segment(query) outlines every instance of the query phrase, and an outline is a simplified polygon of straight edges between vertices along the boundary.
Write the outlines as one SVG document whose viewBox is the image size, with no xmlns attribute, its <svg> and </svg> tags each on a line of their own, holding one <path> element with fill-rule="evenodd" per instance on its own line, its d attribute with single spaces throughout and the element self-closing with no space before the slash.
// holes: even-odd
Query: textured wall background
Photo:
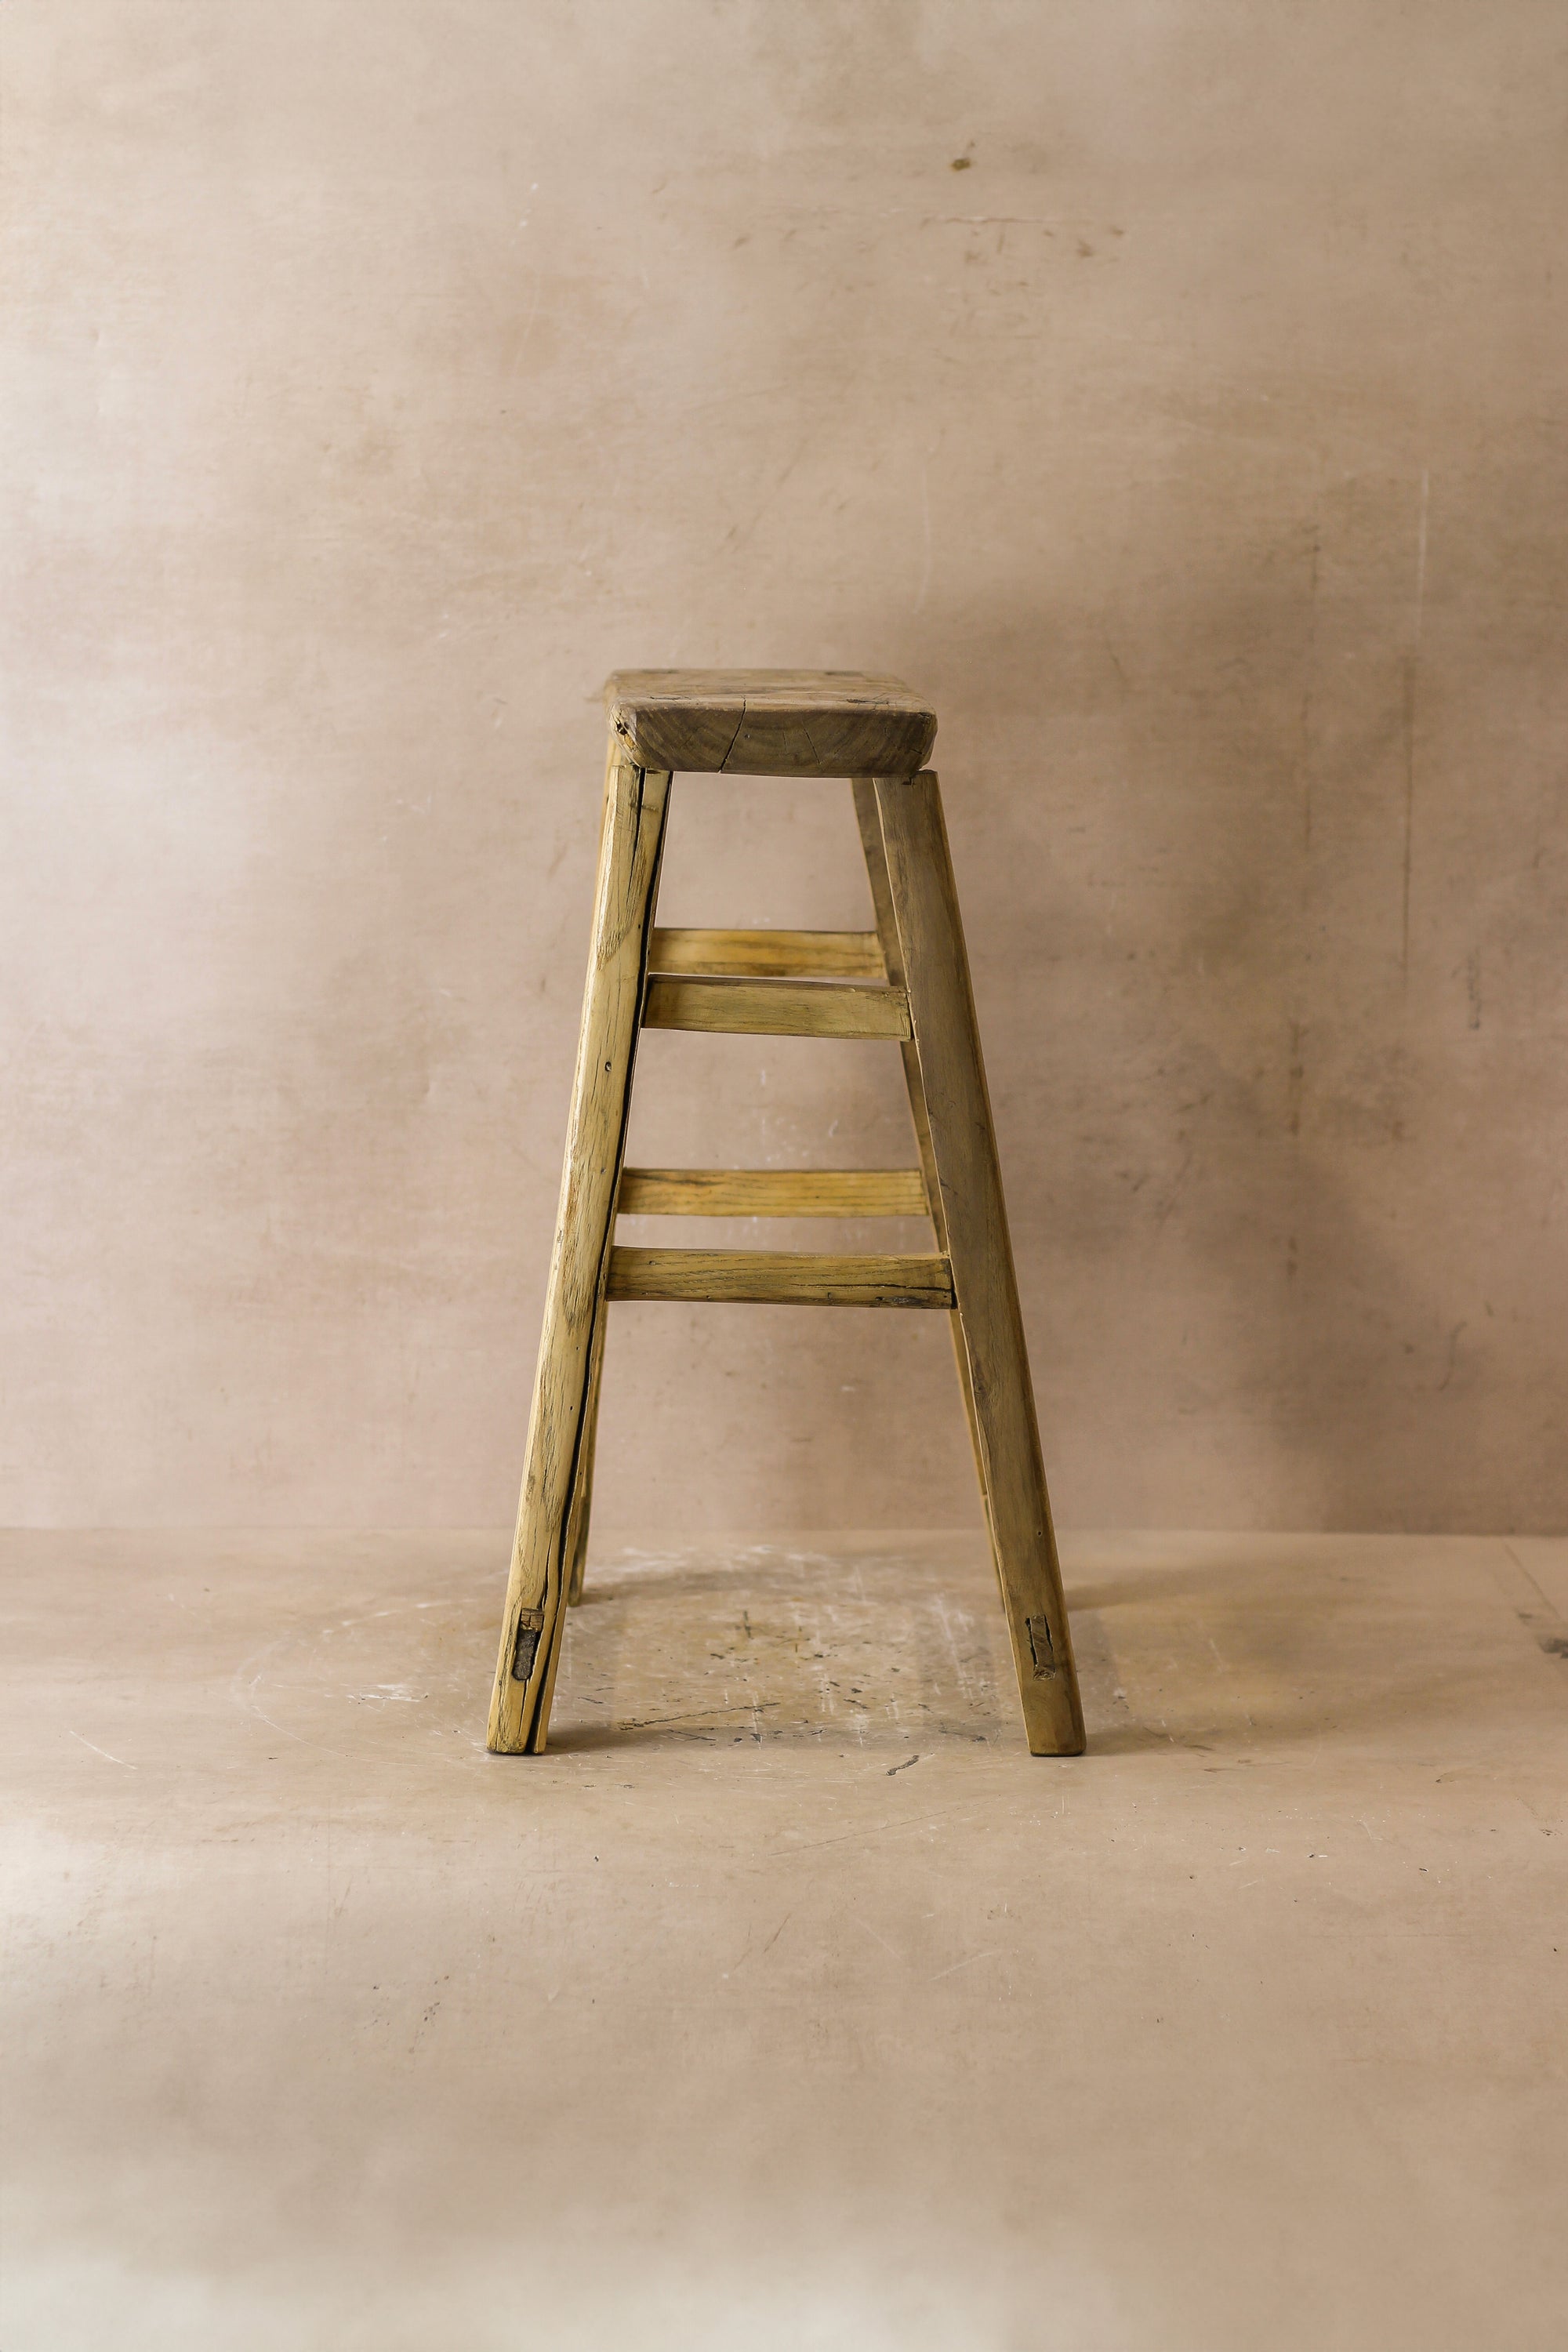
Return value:
<svg viewBox="0 0 1568 2352">
<path fill-rule="evenodd" d="M 12 0 L 3 17 L 7 702 L 0 955 L 5 1091 L 0 1517 L 42 1521 L 498 1521 L 512 1510 L 578 1013 L 602 761 L 598 683 L 616 664 L 793 663 L 895 669 L 933 695 L 1058 1514 L 1068 1522 L 1532 1528 L 1568 1521 L 1568 625 L 1566 22 L 1542 0 L 1318 0 L 704 5 L 694 0 Z M 941 1318 L 621 1308 L 606 1381 L 601 1524 L 868 1524 L 973 1516 L 967 1445 Z M 892 1049 L 650 1038 L 636 1149 L 656 1159 L 876 1161 L 908 1150 Z M 663 908 L 667 919 L 858 923 L 866 906 L 842 788 L 680 784 Z"/>
</svg>

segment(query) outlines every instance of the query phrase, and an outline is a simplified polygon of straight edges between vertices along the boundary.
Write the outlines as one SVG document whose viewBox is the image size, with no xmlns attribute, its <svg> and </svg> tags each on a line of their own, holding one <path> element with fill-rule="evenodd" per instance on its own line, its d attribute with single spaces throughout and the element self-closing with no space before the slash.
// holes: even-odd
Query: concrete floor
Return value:
<svg viewBox="0 0 1568 2352">
<path fill-rule="evenodd" d="M 5 1537 L 7 1940 L 1 2343 L 7 2352 L 99 2347 L 915 2347 L 1131 2352 L 1561 2347 L 1568 2338 L 1568 1542 L 1155 1536 L 1080 1538 L 1066 1546 L 1092 1743 L 1083 1760 L 1031 1760 L 1022 1747 L 990 1572 L 970 1535 L 596 1549 L 587 1601 L 573 1621 L 549 1756 L 496 1760 L 481 1746 L 506 1538 L 470 1533 Z"/>
</svg>

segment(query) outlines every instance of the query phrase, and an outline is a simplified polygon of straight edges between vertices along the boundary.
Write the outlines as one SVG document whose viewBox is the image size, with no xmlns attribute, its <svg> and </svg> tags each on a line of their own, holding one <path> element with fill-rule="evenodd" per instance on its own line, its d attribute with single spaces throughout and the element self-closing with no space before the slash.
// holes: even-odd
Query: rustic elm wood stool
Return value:
<svg viewBox="0 0 1568 2352">
<path fill-rule="evenodd" d="M 1032 1752 L 1081 1753 L 1083 1723 L 1052 1527 L 985 1079 L 937 777 L 921 768 L 935 735 L 935 714 L 897 680 L 850 672 L 618 672 L 608 680 L 609 749 L 594 928 L 558 1214 L 489 1734 L 491 1750 L 537 1753 L 544 1748 L 568 1600 L 581 1592 L 607 1304 L 618 1300 L 716 1300 L 947 1309 Z M 893 1171 L 810 1171 L 623 1169 L 637 1039 L 641 1028 L 897 1040 L 900 1045 L 921 1166 Z M 655 929 L 654 915 L 672 772 L 851 778 L 878 927 L 863 933 Z M 616 1213 L 801 1216 L 929 1215 L 935 1255 L 858 1255 L 619 1247 L 613 1243 Z"/>
</svg>

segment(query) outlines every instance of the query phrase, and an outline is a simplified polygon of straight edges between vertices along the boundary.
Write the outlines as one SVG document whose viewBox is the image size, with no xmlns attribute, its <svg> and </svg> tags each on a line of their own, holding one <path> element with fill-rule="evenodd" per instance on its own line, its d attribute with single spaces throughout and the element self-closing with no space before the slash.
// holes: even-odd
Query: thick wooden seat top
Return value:
<svg viewBox="0 0 1568 2352">
<path fill-rule="evenodd" d="M 850 672 L 760 669 L 726 671 L 646 670 L 615 672 L 605 685 L 605 702 L 612 725 L 638 767 L 661 771 L 789 776 L 912 776 L 925 766 L 937 729 L 931 707 L 895 677 Z"/>
</svg>

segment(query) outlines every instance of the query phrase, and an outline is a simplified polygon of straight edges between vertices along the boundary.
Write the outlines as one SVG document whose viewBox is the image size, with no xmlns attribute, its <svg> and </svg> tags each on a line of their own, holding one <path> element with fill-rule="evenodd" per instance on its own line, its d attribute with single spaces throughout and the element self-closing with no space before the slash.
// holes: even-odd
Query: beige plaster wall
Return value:
<svg viewBox="0 0 1568 2352">
<path fill-rule="evenodd" d="M 0 975 L 5 1099 L 0 1517 L 46 1521 L 491 1522 L 511 1511 L 559 1165 L 595 845 L 602 675 L 616 664 L 783 663 L 891 668 L 933 695 L 1058 1510 L 1068 1522 L 1544 1528 L 1568 1518 L 1568 354 L 1561 242 L 1568 207 L 1568 21 L 1544 0 L 1105 5 L 698 5 L 696 0 L 11 0 L 4 15 L 5 732 Z M 941 1318 L 622 1308 L 612 1334 L 599 1509 L 611 1526 L 950 1522 L 973 1514 L 965 1441 Z M 656 1037 L 645 1048 L 636 1147 L 643 1157 L 789 1163 L 907 1156 L 895 1056 L 875 1048 Z M 858 923 L 865 906 L 842 787 L 679 785 L 666 919 Z"/>
</svg>

